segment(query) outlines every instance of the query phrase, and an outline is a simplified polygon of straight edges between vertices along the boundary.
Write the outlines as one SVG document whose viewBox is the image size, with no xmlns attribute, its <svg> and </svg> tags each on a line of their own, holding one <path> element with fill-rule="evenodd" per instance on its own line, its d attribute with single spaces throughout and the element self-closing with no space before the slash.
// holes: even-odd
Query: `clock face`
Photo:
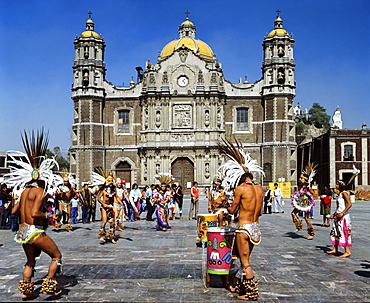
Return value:
<svg viewBox="0 0 370 303">
<path fill-rule="evenodd" d="M 180 76 L 178 79 L 178 85 L 182 87 L 186 87 L 184 86 L 188 85 L 189 80 L 188 79 L 186 76 Z"/>
</svg>

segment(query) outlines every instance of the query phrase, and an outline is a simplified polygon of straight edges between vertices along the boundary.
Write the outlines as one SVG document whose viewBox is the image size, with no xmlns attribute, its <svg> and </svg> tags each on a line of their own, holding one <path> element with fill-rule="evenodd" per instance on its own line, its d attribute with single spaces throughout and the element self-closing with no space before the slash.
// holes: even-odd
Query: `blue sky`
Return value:
<svg viewBox="0 0 370 303">
<path fill-rule="evenodd" d="M 300 103 L 303 108 L 310 108 L 315 101 L 325 107 L 331 116 L 338 105 L 342 110 L 343 128 L 360 128 L 363 121 L 370 127 L 369 109 L 370 55 L 369 13 L 370 0 L 345 1 L 341 0 L 311 1 L 302 0 L 278 1 L 238 1 L 210 0 L 196 1 L 150 0 L 128 1 L 124 0 L 30 1 L 19 0 L 15 1 L 0 0 L 0 128 L 1 134 L 0 151 L 23 150 L 20 138 L 20 131 L 43 128 L 49 130 L 51 148 L 59 146 L 65 153 L 70 146 L 70 135 L 73 113 L 73 104 L 71 99 L 72 69 L 74 54 L 74 37 L 84 31 L 88 10 L 93 12 L 92 18 L 95 23 L 95 31 L 102 35 L 106 43 L 105 59 L 107 68 L 106 79 L 116 85 L 128 84 L 132 76 L 136 79 L 135 66 L 145 66 L 145 61 L 157 62 L 157 55 L 168 42 L 178 38 L 178 27 L 185 19 L 185 11 L 190 11 L 189 19 L 197 26 L 197 38 L 202 40 L 210 46 L 222 64 L 226 80 L 235 82 L 247 75 L 250 84 L 261 78 L 261 66 L 263 57 L 262 42 L 265 35 L 273 29 L 273 24 L 279 8 L 286 31 L 294 34 L 295 40 L 296 81 L 297 85 L 295 104 Z"/>
</svg>

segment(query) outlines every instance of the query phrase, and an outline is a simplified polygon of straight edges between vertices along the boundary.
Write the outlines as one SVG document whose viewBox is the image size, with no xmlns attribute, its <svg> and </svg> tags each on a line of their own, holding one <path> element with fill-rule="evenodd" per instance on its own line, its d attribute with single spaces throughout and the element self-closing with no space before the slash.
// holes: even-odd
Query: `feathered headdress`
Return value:
<svg viewBox="0 0 370 303">
<path fill-rule="evenodd" d="M 229 140 L 225 138 L 220 142 L 218 144 L 219 150 L 223 153 L 230 158 L 227 162 L 221 165 L 217 170 L 218 176 L 222 181 L 222 186 L 227 190 L 231 189 L 236 187 L 239 182 L 240 178 L 247 172 L 254 173 L 258 173 L 260 176 L 264 174 L 263 169 L 258 165 L 257 161 L 252 158 L 249 153 L 244 152 L 241 142 L 235 138 L 236 146 Z"/>
<path fill-rule="evenodd" d="M 105 170 L 101 168 L 97 168 L 96 171 L 97 172 L 92 172 L 91 179 L 93 187 L 94 186 L 101 186 L 105 184 L 109 184 L 110 182 L 115 183 L 115 176 L 111 171 Z"/>
<path fill-rule="evenodd" d="M 9 154 L 12 160 L 11 163 L 12 172 L 6 175 L 11 178 L 7 181 L 14 186 L 18 185 L 24 188 L 29 182 L 41 180 L 45 182 L 45 192 L 47 192 L 50 186 L 54 185 L 55 179 L 55 175 L 52 170 L 53 166 L 59 167 L 54 158 L 50 159 L 45 158 L 48 142 L 48 134 L 44 133 L 43 129 L 35 134 L 33 130 L 29 136 L 24 130 L 24 134 L 21 137 L 26 154 L 19 152 Z M 20 160 L 15 158 L 13 154 L 18 154 Z M 22 160 L 26 157 L 26 162 Z"/>
<path fill-rule="evenodd" d="M 318 166 L 318 164 L 312 163 L 310 162 L 306 165 L 305 170 L 303 170 L 300 176 L 300 178 L 305 179 L 308 184 L 308 186 L 310 186 L 312 182 L 314 177 L 316 174 L 316 169 Z"/>
<path fill-rule="evenodd" d="M 346 186 L 349 186 L 360 173 L 361 171 L 354 166 L 356 165 L 353 165 L 353 170 L 352 172 L 353 174 L 350 179 L 347 183 Z"/>
<path fill-rule="evenodd" d="M 76 186 L 77 183 L 75 178 L 73 176 L 71 172 L 69 172 L 67 168 L 63 168 L 59 173 L 59 175 L 56 175 L 56 180 L 57 184 L 59 184 L 63 183 L 63 181 L 67 180 L 72 186 Z"/>
<path fill-rule="evenodd" d="M 165 184 L 167 185 L 171 183 L 175 180 L 173 176 L 169 173 L 158 173 L 158 174 L 154 176 L 161 184 Z"/>
</svg>

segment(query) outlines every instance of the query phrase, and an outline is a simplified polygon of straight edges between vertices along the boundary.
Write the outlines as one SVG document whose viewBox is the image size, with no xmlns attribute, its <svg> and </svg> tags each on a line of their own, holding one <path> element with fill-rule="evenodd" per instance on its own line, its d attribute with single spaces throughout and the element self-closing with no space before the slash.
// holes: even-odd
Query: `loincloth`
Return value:
<svg viewBox="0 0 370 303">
<path fill-rule="evenodd" d="M 23 223 L 19 225 L 19 229 L 15 236 L 14 237 L 14 241 L 19 244 L 31 244 L 43 233 L 45 233 L 45 230 L 43 230 L 43 227 L 34 225 L 28 225 L 27 223 Z"/>
<path fill-rule="evenodd" d="M 238 225 L 235 232 L 237 233 L 241 233 L 248 236 L 252 244 L 258 245 L 261 241 L 261 235 L 260 226 L 258 223 L 254 222 L 249 224 Z"/>
</svg>

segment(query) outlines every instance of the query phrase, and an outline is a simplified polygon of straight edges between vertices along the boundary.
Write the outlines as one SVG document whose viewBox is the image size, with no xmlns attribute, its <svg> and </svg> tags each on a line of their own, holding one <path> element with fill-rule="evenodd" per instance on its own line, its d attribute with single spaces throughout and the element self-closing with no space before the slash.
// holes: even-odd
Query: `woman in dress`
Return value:
<svg viewBox="0 0 370 303">
<path fill-rule="evenodd" d="M 340 192 L 337 198 L 337 207 L 335 213 L 329 218 L 334 220 L 333 228 L 330 233 L 333 246 L 335 247 L 332 250 L 327 252 L 329 254 L 334 254 L 338 253 L 338 246 L 345 248 L 345 253 L 339 257 L 349 257 L 351 254 L 350 247 L 352 247 L 351 238 L 351 220 L 348 211 L 352 206 L 352 204 L 349 198 L 349 194 L 346 190 L 346 185 L 343 181 L 339 180 L 336 183 L 336 189 Z"/>
</svg>

